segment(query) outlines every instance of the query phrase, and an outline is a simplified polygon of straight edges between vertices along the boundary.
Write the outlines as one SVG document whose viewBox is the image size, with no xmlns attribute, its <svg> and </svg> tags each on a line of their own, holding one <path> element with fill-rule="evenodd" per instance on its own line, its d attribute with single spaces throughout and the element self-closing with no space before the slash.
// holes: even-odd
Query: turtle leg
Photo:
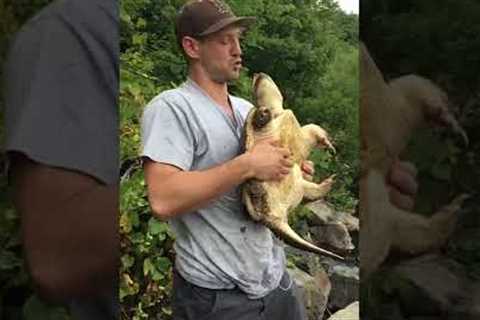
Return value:
<svg viewBox="0 0 480 320">
<path fill-rule="evenodd" d="M 416 213 L 400 209 L 390 203 L 383 175 L 375 170 L 371 170 L 366 177 L 360 183 L 360 217 L 361 223 L 360 244 L 362 280 L 377 269 L 386 258 L 391 247 L 408 254 L 418 254 L 439 248 L 445 244 L 454 229 L 457 218 L 457 212 L 467 197 L 465 194 L 457 197 L 448 205 L 442 208 L 429 218 Z"/>
<path fill-rule="evenodd" d="M 450 203 L 442 208 L 430 217 L 427 218 L 421 215 L 400 210 L 392 209 L 391 211 L 395 226 L 396 234 L 392 236 L 393 241 L 392 245 L 399 250 L 411 254 L 416 254 L 428 251 L 442 247 L 446 242 L 453 231 L 458 217 L 457 213 L 467 196 L 465 195 L 459 195 Z"/>
<path fill-rule="evenodd" d="M 261 221 L 267 213 L 269 211 L 269 207 L 266 190 L 259 181 L 251 180 L 245 183 L 243 187 L 243 199 L 246 206 L 247 210 L 252 218 L 256 221 Z"/>
<path fill-rule="evenodd" d="M 333 184 L 335 175 L 331 175 L 331 176 L 327 178 L 320 183 L 318 184 L 305 180 L 302 181 L 302 185 L 304 192 L 304 197 L 309 200 L 315 200 L 319 199 L 323 197 L 330 191 Z"/>
<path fill-rule="evenodd" d="M 302 127 L 301 130 L 303 136 L 308 149 L 309 151 L 314 147 L 326 147 L 330 149 L 335 153 L 335 148 L 329 139 L 328 134 L 324 129 L 317 125 L 309 124 Z"/>
</svg>

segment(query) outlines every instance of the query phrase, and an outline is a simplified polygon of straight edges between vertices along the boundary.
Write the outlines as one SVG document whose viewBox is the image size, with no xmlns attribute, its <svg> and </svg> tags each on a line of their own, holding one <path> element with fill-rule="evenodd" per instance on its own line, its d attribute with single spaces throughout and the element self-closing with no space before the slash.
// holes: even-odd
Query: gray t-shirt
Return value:
<svg viewBox="0 0 480 320">
<path fill-rule="evenodd" d="M 240 187 L 236 187 L 201 209 L 183 214 L 171 220 L 171 226 L 175 234 L 176 268 L 185 279 L 198 286 L 214 289 L 224 289 L 237 287 L 246 293 L 252 299 L 263 297 L 277 287 L 285 268 L 285 256 L 283 247 L 267 228 L 251 219 L 241 201 Z M 171 164 L 186 171 L 203 170 L 219 165 L 234 158 L 242 152 L 243 126 L 246 116 L 252 105 L 245 100 L 232 96 L 230 98 L 234 114 L 235 122 L 197 85 L 190 79 L 177 89 L 165 91 L 153 99 L 144 110 L 142 128 L 143 155 L 157 162 Z"/>
</svg>

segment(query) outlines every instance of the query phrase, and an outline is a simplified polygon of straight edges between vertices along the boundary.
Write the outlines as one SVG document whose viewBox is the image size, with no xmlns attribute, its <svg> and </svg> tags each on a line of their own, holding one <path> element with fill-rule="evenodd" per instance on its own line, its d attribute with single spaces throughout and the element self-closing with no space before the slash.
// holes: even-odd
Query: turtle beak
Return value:
<svg viewBox="0 0 480 320">
<path fill-rule="evenodd" d="M 253 92 L 256 92 L 261 79 L 266 75 L 263 73 L 254 73 L 252 82 L 253 88 Z"/>
<path fill-rule="evenodd" d="M 334 155 L 336 154 L 336 150 L 334 146 L 331 144 L 329 144 L 328 147 L 329 149 L 332 153 Z"/>
<path fill-rule="evenodd" d="M 253 92 L 255 92 L 257 88 L 257 81 L 259 77 L 259 74 L 258 73 L 254 73 L 253 76 L 252 84 L 252 88 Z"/>
<path fill-rule="evenodd" d="M 336 150 L 332 143 L 331 142 L 328 138 L 326 138 L 321 141 L 321 146 L 324 147 L 328 148 L 332 153 L 332 154 L 336 154 Z"/>
</svg>

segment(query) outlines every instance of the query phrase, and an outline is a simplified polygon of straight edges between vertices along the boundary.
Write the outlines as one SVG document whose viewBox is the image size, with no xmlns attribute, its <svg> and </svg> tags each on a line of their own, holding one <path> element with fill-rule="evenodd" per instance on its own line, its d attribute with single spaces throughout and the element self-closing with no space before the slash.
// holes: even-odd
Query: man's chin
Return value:
<svg viewBox="0 0 480 320">
<path fill-rule="evenodd" d="M 222 77 L 217 77 L 214 81 L 220 84 L 229 83 L 233 82 L 239 79 L 240 75 L 240 72 L 233 72 L 229 74 Z"/>
<path fill-rule="evenodd" d="M 236 81 L 240 78 L 240 73 L 236 74 L 230 77 L 227 82 L 230 82 L 228 83 Z"/>
<path fill-rule="evenodd" d="M 238 80 L 240 77 L 240 70 L 236 71 L 233 71 L 229 76 L 228 82 L 230 82 Z"/>
</svg>

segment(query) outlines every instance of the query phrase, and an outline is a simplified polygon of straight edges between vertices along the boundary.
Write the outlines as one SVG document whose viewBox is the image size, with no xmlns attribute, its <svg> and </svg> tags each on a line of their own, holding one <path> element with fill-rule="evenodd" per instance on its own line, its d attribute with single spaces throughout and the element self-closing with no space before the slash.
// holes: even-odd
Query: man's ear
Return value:
<svg viewBox="0 0 480 320">
<path fill-rule="evenodd" d="M 191 37 L 185 36 L 182 40 L 182 46 L 186 56 L 192 59 L 198 59 L 199 57 L 199 53 L 200 49 L 199 45 L 199 41 Z"/>
</svg>

